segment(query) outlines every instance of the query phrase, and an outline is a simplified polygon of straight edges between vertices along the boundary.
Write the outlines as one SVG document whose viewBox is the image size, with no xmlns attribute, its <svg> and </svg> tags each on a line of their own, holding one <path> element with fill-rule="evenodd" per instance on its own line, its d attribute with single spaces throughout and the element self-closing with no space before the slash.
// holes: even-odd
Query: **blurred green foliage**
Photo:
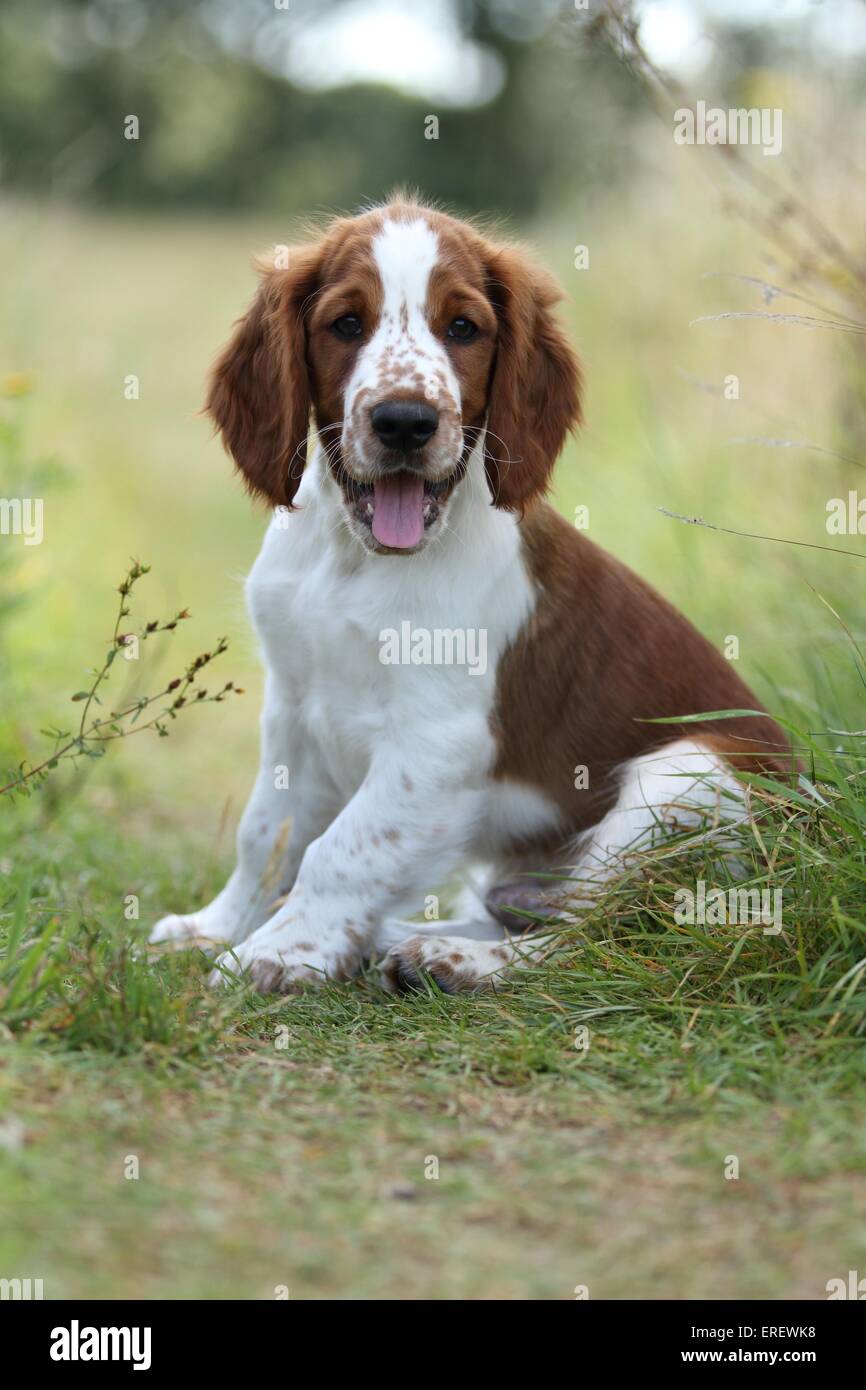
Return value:
<svg viewBox="0 0 866 1390">
<path fill-rule="evenodd" d="M 48 0 L 36 10 L 28 0 L 6 0 L 0 12 L 0 155 L 3 183 L 29 193 L 135 206 L 269 208 L 278 212 L 354 206 L 362 200 L 379 198 L 406 181 L 463 210 L 502 211 L 523 220 L 568 187 L 609 180 L 611 149 L 617 149 L 617 176 L 627 175 L 632 157 L 620 133 L 631 109 L 645 104 L 638 85 L 617 59 L 601 32 L 579 21 L 572 5 L 553 0 L 530 7 L 535 23 L 515 26 L 513 10 L 501 0 L 454 0 L 453 14 L 464 37 L 495 58 L 505 80 L 490 101 L 476 106 L 446 106 L 420 94 L 416 99 L 383 85 L 353 85 L 324 91 L 304 90 L 282 77 L 285 47 L 298 28 L 339 9 L 344 0 L 309 0 L 280 12 L 267 0 L 246 4 L 226 0 Z M 124 118 L 138 116 L 140 140 L 124 138 Z M 425 138 L 425 119 L 434 113 L 440 120 L 439 139 Z"/>
</svg>

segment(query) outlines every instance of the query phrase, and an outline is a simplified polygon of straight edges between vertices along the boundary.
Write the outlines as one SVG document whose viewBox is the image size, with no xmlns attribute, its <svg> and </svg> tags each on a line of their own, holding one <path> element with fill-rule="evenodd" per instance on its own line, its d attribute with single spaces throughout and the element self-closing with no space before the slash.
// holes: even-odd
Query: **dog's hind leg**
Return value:
<svg viewBox="0 0 866 1390">
<path fill-rule="evenodd" d="M 523 869 L 487 890 L 479 921 L 389 925 L 390 932 L 406 931 L 402 941 L 382 940 L 388 948 L 381 969 L 383 985 L 392 991 L 419 986 L 427 974 L 446 992 L 475 991 L 494 986 L 508 968 L 526 968 L 538 963 L 556 941 L 544 927 L 579 921 L 582 913 L 593 906 L 633 859 L 674 832 L 695 832 L 695 838 L 717 847 L 721 856 L 731 850 L 730 827 L 746 815 L 742 788 L 723 759 L 698 740 L 682 739 L 626 765 L 615 806 L 558 860 L 570 866 L 532 875 Z M 499 927 L 500 941 L 489 939 Z"/>
</svg>

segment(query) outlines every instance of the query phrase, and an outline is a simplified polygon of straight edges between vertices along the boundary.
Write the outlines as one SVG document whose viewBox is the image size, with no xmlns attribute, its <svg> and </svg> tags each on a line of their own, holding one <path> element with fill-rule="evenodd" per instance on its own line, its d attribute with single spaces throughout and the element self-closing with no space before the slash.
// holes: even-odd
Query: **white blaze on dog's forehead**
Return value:
<svg viewBox="0 0 866 1390">
<path fill-rule="evenodd" d="M 404 311 L 423 315 L 430 275 L 439 253 L 439 239 L 427 222 L 420 218 L 409 222 L 387 219 L 373 241 L 373 255 L 381 277 L 383 292 L 383 316 L 392 315 L 399 320 L 400 314 Z"/>
<path fill-rule="evenodd" d="M 443 388 L 456 407 L 459 402 L 459 388 L 444 349 L 431 332 L 426 315 L 427 297 L 431 273 L 440 255 L 439 237 L 423 217 L 409 221 L 387 218 L 372 241 L 372 252 L 381 282 L 383 303 L 379 325 L 369 346 L 369 355 L 374 371 L 387 373 L 394 385 L 418 385 L 419 373 L 423 381 L 423 392 L 427 399 L 441 405 Z"/>
</svg>

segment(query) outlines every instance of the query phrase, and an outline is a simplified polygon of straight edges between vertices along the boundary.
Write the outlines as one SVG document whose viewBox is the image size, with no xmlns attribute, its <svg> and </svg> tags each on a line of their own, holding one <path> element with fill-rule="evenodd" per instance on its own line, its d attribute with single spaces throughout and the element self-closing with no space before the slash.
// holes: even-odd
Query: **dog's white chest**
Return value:
<svg viewBox="0 0 866 1390">
<path fill-rule="evenodd" d="M 519 567 L 505 595 L 501 583 L 493 597 L 484 571 L 456 574 L 434 564 L 367 556 L 323 542 L 322 518 L 300 512 L 273 522 L 246 586 L 250 613 L 262 644 L 270 680 L 309 738 L 316 743 L 335 783 L 349 795 L 360 785 L 375 755 L 412 756 L 412 746 L 440 738 L 444 756 L 452 739 L 473 746 L 476 776 L 494 755 L 488 720 L 495 696 L 498 654 L 527 610 L 525 588 Z"/>
</svg>

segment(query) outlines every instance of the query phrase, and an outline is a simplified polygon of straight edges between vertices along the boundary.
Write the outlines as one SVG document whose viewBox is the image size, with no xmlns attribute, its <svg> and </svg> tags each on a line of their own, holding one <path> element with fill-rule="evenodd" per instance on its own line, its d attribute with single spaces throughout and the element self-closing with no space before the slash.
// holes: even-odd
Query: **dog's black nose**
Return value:
<svg viewBox="0 0 866 1390">
<path fill-rule="evenodd" d="M 385 446 L 406 453 L 423 447 L 437 430 L 439 421 L 438 410 L 426 402 L 393 400 L 381 403 L 374 407 L 371 413 L 371 421 L 374 431 Z"/>
</svg>

